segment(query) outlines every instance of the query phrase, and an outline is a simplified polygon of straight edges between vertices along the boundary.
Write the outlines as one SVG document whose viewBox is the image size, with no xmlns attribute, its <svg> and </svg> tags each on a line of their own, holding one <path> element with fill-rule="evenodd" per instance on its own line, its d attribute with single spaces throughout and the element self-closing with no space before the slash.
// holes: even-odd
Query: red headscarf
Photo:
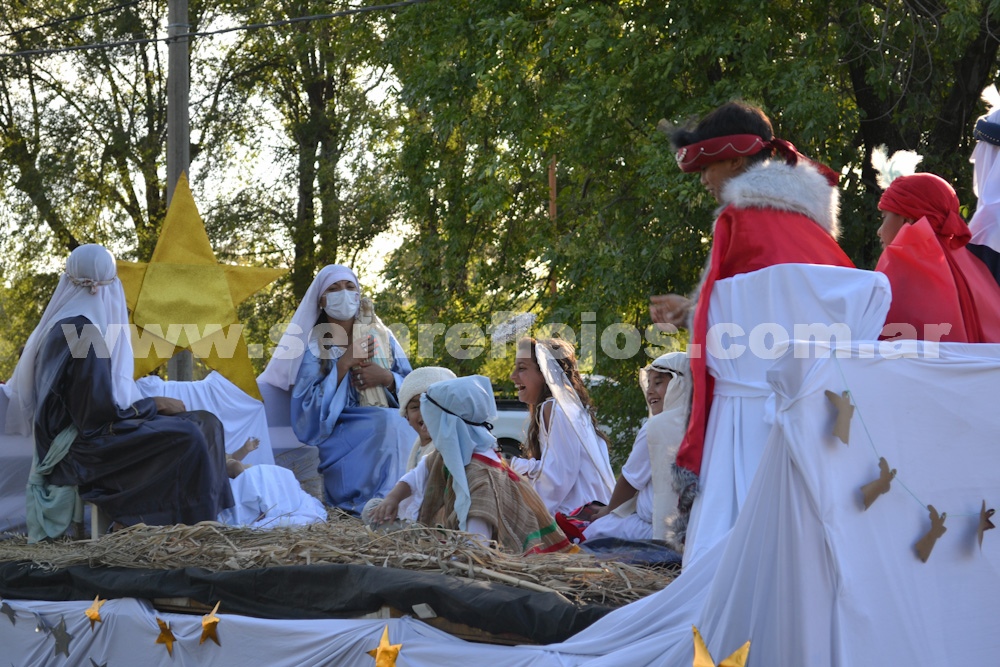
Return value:
<svg viewBox="0 0 1000 667">
<path fill-rule="evenodd" d="M 926 217 L 932 228 L 948 247 L 957 248 L 965 246 L 972 237 L 967 225 L 960 215 L 958 197 L 951 185 L 943 179 L 931 173 L 919 173 L 908 176 L 897 177 L 883 194 L 878 205 L 879 209 L 898 214 L 915 221 Z"/>
<path fill-rule="evenodd" d="M 924 325 L 951 324 L 951 331 L 939 339 L 943 341 L 966 342 L 1000 342 L 1000 289 L 984 265 L 964 248 L 971 238 L 970 230 L 959 214 L 959 201 L 953 188 L 944 180 L 933 174 L 921 173 L 896 178 L 880 199 L 879 208 L 918 222 L 904 227 L 884 250 L 876 268 L 889 278 L 893 294 L 887 324 L 911 325 L 917 328 L 917 338 L 924 338 Z M 897 331 L 886 330 L 886 335 L 895 335 Z"/>
</svg>

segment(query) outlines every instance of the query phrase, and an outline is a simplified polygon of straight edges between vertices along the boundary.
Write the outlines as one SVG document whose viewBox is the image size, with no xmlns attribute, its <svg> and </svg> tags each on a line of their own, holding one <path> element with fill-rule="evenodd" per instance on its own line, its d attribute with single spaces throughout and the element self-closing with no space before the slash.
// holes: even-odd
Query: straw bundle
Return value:
<svg viewBox="0 0 1000 667">
<path fill-rule="evenodd" d="M 333 564 L 356 564 L 434 572 L 471 579 L 497 582 L 532 590 L 556 593 L 577 604 L 592 603 L 618 607 L 655 592 L 669 584 L 676 572 L 599 560 L 588 554 L 560 554 L 528 557 L 514 556 L 474 545 L 464 533 L 415 525 L 392 533 L 373 533 L 357 519 L 332 510 L 328 522 L 297 527 L 256 530 L 232 527 L 208 521 L 194 525 L 156 526 L 137 525 L 115 532 L 97 541 L 60 541 L 28 545 L 24 537 L 14 536 L 0 542 L 0 561 L 31 561 L 48 569 L 59 569 L 74 565 L 107 566 L 159 569 L 198 567 L 214 571 L 225 571 L 292 565 Z"/>
</svg>

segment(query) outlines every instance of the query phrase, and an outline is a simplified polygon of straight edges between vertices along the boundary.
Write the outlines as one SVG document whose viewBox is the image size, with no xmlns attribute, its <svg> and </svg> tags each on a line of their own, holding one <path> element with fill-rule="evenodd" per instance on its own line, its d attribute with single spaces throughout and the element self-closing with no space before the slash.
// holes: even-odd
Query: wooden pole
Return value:
<svg viewBox="0 0 1000 667">
<path fill-rule="evenodd" d="M 181 173 L 188 171 L 190 158 L 189 97 L 189 49 L 188 0 L 168 0 L 168 70 L 167 93 L 167 201 L 168 208 Z M 193 358 L 190 350 L 181 350 L 168 361 L 167 372 L 169 380 L 193 380 Z"/>
</svg>

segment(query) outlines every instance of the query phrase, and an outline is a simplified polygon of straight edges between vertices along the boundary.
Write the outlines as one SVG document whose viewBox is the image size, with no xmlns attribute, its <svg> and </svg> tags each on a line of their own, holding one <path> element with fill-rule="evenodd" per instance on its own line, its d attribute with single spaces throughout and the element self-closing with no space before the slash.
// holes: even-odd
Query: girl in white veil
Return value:
<svg viewBox="0 0 1000 667">
<path fill-rule="evenodd" d="M 520 400 L 528 404 L 531 420 L 526 440 L 522 448 L 525 457 L 515 457 L 510 464 L 514 471 L 533 480 L 535 489 L 550 512 L 567 514 L 592 501 L 608 503 L 615 481 L 609 458 L 607 439 L 599 428 L 579 372 L 573 347 L 564 340 L 523 338 L 518 344 L 514 370 L 511 376 Z"/>
<path fill-rule="evenodd" d="M 671 352 L 661 356 L 640 371 L 640 385 L 647 403 L 650 415 L 637 434 L 630 456 L 623 467 L 610 502 L 584 531 L 587 539 L 610 537 L 631 540 L 665 539 L 667 531 L 666 517 L 676 508 L 678 497 L 671 484 L 671 468 L 678 447 L 686 429 L 691 397 L 691 375 L 687 352 Z"/>
</svg>

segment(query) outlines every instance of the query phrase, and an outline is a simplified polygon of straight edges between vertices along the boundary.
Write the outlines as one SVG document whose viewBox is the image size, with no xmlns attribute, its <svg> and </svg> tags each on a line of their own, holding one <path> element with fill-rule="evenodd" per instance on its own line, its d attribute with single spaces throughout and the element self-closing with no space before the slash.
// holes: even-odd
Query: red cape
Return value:
<svg viewBox="0 0 1000 667">
<path fill-rule="evenodd" d="M 876 269 L 888 277 L 892 291 L 892 300 L 883 334 L 888 337 L 927 339 L 949 342 L 1000 343 L 1000 288 L 984 264 L 963 245 L 952 247 L 937 234 L 926 217 L 910 225 L 904 225 L 880 257 Z M 942 324 L 951 326 L 947 333 L 943 333 Z"/>
<path fill-rule="evenodd" d="M 853 264 L 834 239 L 816 222 L 802 214 L 772 209 L 755 209 L 726 206 L 716 221 L 709 265 L 696 305 L 689 350 L 693 385 L 692 408 L 687 430 L 676 460 L 677 465 L 696 474 L 700 474 L 707 418 L 715 383 L 707 371 L 705 352 L 709 304 L 714 283 L 718 280 L 784 263 L 801 263 L 831 265 L 853 268 Z"/>
</svg>

